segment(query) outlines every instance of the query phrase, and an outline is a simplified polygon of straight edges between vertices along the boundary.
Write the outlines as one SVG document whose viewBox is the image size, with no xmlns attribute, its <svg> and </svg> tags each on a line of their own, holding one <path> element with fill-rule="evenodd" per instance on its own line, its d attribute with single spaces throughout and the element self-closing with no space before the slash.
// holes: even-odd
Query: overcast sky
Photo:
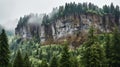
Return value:
<svg viewBox="0 0 120 67">
<path fill-rule="evenodd" d="M 19 17 L 22 16 L 27 15 L 25 14 L 35 13 L 39 13 L 37 14 L 43 13 L 47 13 L 51 12 L 54 7 L 58 7 L 59 5 L 63 5 L 67 2 L 70 3 L 68 2 L 73 2 L 75 1 L 76 3 L 81 2 L 79 3 L 87 2 L 91 2 L 99 6 L 100 7 L 101 7 L 105 4 L 109 4 L 108 5 L 112 2 L 114 3 L 112 4 L 119 5 L 120 7 L 120 0 L 0 0 L 0 24 L 4 26 L 8 29 L 14 29 L 17 23 L 18 22 L 16 22 Z"/>
</svg>

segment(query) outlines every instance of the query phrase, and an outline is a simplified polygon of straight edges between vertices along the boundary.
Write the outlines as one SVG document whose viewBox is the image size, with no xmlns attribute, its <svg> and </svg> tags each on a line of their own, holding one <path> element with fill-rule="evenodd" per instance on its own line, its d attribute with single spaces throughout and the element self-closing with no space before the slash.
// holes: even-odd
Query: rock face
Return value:
<svg viewBox="0 0 120 67">
<path fill-rule="evenodd" d="M 95 33 L 108 32 L 112 31 L 115 25 L 115 17 L 113 15 L 107 14 L 109 15 L 100 16 L 95 14 L 87 13 L 88 14 L 72 15 L 63 17 L 65 18 L 60 18 L 53 21 L 49 21 L 51 22 L 48 24 L 43 24 L 41 19 L 43 19 L 43 15 L 42 17 L 32 15 L 24 17 L 25 19 L 24 21 L 20 19 L 17 26 L 15 30 L 16 35 L 20 36 L 21 38 L 30 39 L 34 39 L 32 38 L 38 39 L 36 40 L 42 43 L 46 42 L 46 43 L 50 42 L 48 43 L 53 43 L 57 42 L 57 43 L 61 42 L 65 39 L 70 40 L 71 43 L 76 43 L 74 42 L 78 40 L 78 42 L 83 41 L 80 39 L 85 39 L 81 36 L 88 32 L 89 28 L 92 26 L 96 29 Z M 32 19 L 35 18 L 34 20 Z M 81 37 L 83 38 L 78 38 Z M 21 23 L 22 22 L 24 23 Z"/>
<path fill-rule="evenodd" d="M 15 29 L 15 34 L 21 38 L 26 39 L 34 39 L 32 38 L 40 40 L 39 38 L 43 36 L 44 32 L 41 33 L 41 32 L 44 27 L 42 25 L 42 20 L 41 22 L 43 15 L 38 16 L 38 15 L 31 14 L 27 16 L 22 17 L 24 18 L 20 18 L 19 22 L 18 20 L 18 24 L 16 28 Z"/>
</svg>

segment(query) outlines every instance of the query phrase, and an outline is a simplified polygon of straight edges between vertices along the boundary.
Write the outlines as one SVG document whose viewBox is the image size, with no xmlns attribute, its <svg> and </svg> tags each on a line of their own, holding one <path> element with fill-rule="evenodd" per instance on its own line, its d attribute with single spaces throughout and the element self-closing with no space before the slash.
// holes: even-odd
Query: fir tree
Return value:
<svg viewBox="0 0 120 67">
<path fill-rule="evenodd" d="M 71 67 L 79 67 L 79 64 L 77 59 L 76 56 L 75 57 L 71 57 L 70 60 L 71 63 L 70 64 Z"/>
<path fill-rule="evenodd" d="M 29 59 L 29 55 L 28 57 L 27 52 L 24 58 L 24 67 L 31 67 L 31 66 Z"/>
<path fill-rule="evenodd" d="M 48 67 L 58 67 L 57 59 L 56 56 L 53 56 L 50 62 L 50 66 Z"/>
<path fill-rule="evenodd" d="M 86 49 L 88 49 L 90 54 L 89 57 L 88 62 L 89 60 L 89 66 L 86 67 L 101 67 L 105 66 L 105 54 L 102 47 L 101 48 L 100 44 L 96 43 L 94 44 L 90 47 Z"/>
<path fill-rule="evenodd" d="M 48 67 L 47 61 L 45 59 L 43 60 L 42 61 L 40 67 Z"/>
<path fill-rule="evenodd" d="M 88 67 L 98 67 L 103 66 L 103 61 L 104 63 L 105 58 L 103 50 L 99 44 L 97 43 L 95 43 L 95 41 L 93 33 L 94 33 L 93 28 L 91 28 L 89 32 L 89 36 L 87 37 L 89 37 L 87 42 L 84 44 L 83 48 L 82 52 L 83 50 L 81 57 L 82 55 L 81 59 L 81 63 L 82 61 L 83 66 Z"/>
<path fill-rule="evenodd" d="M 110 54 L 110 59 L 109 57 L 110 61 L 110 66 L 115 67 L 119 67 L 120 65 L 120 35 L 118 34 L 120 34 L 117 28 L 116 28 L 113 33 L 113 35 L 111 39 L 111 43 Z"/>
<path fill-rule="evenodd" d="M 59 67 L 70 67 L 70 56 L 68 46 L 68 44 L 66 43 L 63 48 L 63 51 L 61 57 L 59 61 Z"/>
<path fill-rule="evenodd" d="M 13 64 L 13 67 L 24 67 L 24 64 L 22 56 L 20 50 L 18 50 L 18 51 Z"/>
<path fill-rule="evenodd" d="M 41 61 L 42 57 L 42 49 L 40 49 L 39 54 L 39 58 Z"/>
<path fill-rule="evenodd" d="M 8 43 L 8 39 L 4 29 L 3 29 L 1 34 L 0 35 L 0 67 L 7 67 L 9 64 L 9 54 L 10 52 Z"/>
<path fill-rule="evenodd" d="M 94 45 L 95 39 L 95 38 L 93 34 L 94 34 L 94 30 L 93 27 L 91 27 L 88 33 L 88 39 L 85 43 L 85 45 L 82 45 L 86 47 L 86 48 L 92 45 L 93 43 Z"/>
<path fill-rule="evenodd" d="M 109 34 L 106 34 L 105 37 L 105 46 L 104 44 L 105 48 L 105 52 L 107 64 L 107 65 L 111 64 L 109 63 L 110 61 L 110 56 L 111 52 L 110 54 L 111 50 L 110 38 Z"/>
</svg>

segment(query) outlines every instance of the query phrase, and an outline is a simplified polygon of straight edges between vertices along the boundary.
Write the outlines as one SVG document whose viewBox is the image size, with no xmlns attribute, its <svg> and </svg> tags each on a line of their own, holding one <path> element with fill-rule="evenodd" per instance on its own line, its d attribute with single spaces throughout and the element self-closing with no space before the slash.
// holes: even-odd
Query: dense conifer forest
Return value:
<svg viewBox="0 0 120 67">
<path fill-rule="evenodd" d="M 118 26 L 120 19 L 120 10 L 118 5 L 114 6 L 112 2 L 111 5 L 104 5 L 103 8 L 99 8 L 98 6 L 91 3 L 79 3 L 77 4 L 73 2 L 74 3 L 66 3 L 65 6 L 59 6 L 59 8 L 54 8 L 53 11 L 57 9 L 59 10 L 56 12 L 50 17 L 46 14 L 43 18 L 43 22 L 42 20 L 43 25 L 47 26 L 48 25 L 53 21 L 54 21 L 57 19 L 62 19 L 69 16 L 73 15 L 76 16 L 80 14 L 93 14 L 97 15 L 102 16 L 109 14 L 115 16 L 115 25 L 113 31 L 109 32 L 103 32 L 99 34 L 94 32 L 96 31 L 95 27 L 91 26 L 89 29 L 88 33 L 86 36 L 86 40 L 81 44 L 75 48 L 71 48 L 69 42 L 65 39 L 63 43 L 55 44 L 56 43 L 44 44 L 44 45 L 37 40 L 41 40 L 36 38 L 38 37 L 36 33 L 35 35 L 37 36 L 33 38 L 29 40 L 23 40 L 17 35 L 8 35 L 6 31 L 4 29 L 0 29 L 1 30 L 0 35 L 0 67 L 119 67 L 120 65 L 120 35 L 119 24 Z M 24 16 L 22 19 L 22 16 L 18 22 L 19 26 L 19 27 L 24 26 L 29 16 Z"/>
</svg>

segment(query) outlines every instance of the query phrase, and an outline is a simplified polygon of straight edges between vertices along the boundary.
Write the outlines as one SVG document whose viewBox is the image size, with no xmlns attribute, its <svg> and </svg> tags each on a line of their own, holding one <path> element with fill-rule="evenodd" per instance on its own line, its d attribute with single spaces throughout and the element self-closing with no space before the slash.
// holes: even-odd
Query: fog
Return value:
<svg viewBox="0 0 120 67">
<path fill-rule="evenodd" d="M 49 13 L 53 10 L 52 9 L 61 5 L 64 5 L 67 1 L 67 3 L 72 2 L 76 1 L 75 2 L 77 3 L 90 2 L 95 4 L 99 6 L 100 7 L 101 7 L 105 4 L 109 5 L 112 1 L 114 3 L 112 4 L 119 5 L 120 7 L 120 0 L 99 0 L 101 1 L 95 0 L 0 0 L 0 24 L 2 25 L 7 29 L 14 29 L 16 26 L 18 20 L 20 16 L 22 16 L 32 13 L 36 13 L 34 14 L 39 13 L 37 14 L 45 13 Z"/>
<path fill-rule="evenodd" d="M 29 17 L 28 23 L 34 23 L 41 24 L 42 22 L 42 21 L 44 14 L 30 14 L 30 19 Z"/>
</svg>

